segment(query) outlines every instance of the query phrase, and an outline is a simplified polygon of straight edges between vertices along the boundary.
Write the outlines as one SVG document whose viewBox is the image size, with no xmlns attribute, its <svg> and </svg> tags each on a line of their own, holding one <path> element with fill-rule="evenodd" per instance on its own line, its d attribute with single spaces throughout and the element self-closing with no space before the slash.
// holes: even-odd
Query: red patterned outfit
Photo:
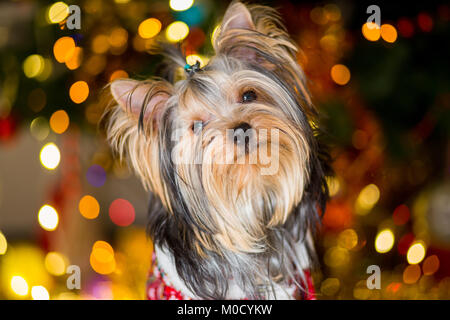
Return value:
<svg viewBox="0 0 450 320">
<path fill-rule="evenodd" d="M 192 300 L 192 298 L 186 296 L 182 293 L 173 287 L 171 285 L 167 279 L 165 273 L 159 266 L 157 262 L 155 253 L 153 253 L 152 258 L 152 265 L 147 284 L 147 300 Z M 311 275 L 307 270 L 305 273 L 307 284 L 308 291 L 306 292 L 296 289 L 293 297 L 297 300 L 316 300 L 315 293 Z"/>
</svg>

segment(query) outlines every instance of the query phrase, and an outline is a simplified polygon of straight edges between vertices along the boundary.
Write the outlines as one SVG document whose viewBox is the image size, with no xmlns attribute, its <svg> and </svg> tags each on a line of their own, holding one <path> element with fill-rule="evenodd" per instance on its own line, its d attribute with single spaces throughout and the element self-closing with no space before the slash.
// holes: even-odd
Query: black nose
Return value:
<svg viewBox="0 0 450 320">
<path fill-rule="evenodd" d="M 244 132 L 248 130 L 249 129 L 251 129 L 251 127 L 248 123 L 244 122 L 241 122 L 243 123 L 239 123 L 236 127 L 235 125 L 234 130 L 236 131 L 240 129 L 244 131 Z"/>
<path fill-rule="evenodd" d="M 248 123 L 244 122 L 237 124 L 233 129 L 234 131 L 234 143 L 240 146 L 244 146 L 245 153 L 249 153 L 250 146 L 250 140 L 252 135 L 252 131 L 246 131 L 252 128 Z"/>
</svg>

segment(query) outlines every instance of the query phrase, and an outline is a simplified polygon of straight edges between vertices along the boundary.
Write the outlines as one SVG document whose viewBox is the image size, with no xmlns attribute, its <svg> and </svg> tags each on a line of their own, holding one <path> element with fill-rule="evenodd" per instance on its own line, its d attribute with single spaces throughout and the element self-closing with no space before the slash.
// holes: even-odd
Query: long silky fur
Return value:
<svg viewBox="0 0 450 320">
<path fill-rule="evenodd" d="M 273 282 L 284 286 L 293 281 L 302 291 L 306 282 L 297 283 L 298 276 L 304 280 L 302 266 L 305 262 L 314 265 L 316 261 L 312 239 L 320 222 L 320 213 L 324 212 L 328 194 L 325 176 L 329 173 L 328 154 L 318 135 L 308 122 L 317 120 L 318 113 L 311 102 L 302 70 L 295 61 L 296 47 L 289 38 L 275 10 L 260 6 L 248 6 L 256 29 L 230 35 L 219 33 L 214 44 L 216 55 L 202 72 L 213 72 L 217 68 L 224 72 L 232 72 L 237 69 L 248 69 L 256 72 L 278 87 L 296 107 L 285 111 L 288 119 L 301 126 L 302 138 L 308 149 L 303 171 L 307 175 L 300 200 L 282 222 L 264 229 L 265 238 L 254 242 L 261 246 L 254 250 L 229 250 L 215 237 L 219 230 L 217 226 L 201 220 L 189 205 L 183 193 L 190 183 L 179 174 L 172 158 L 174 143 L 171 138 L 175 120 L 177 104 L 170 97 L 158 124 L 156 141 L 150 142 L 148 138 L 154 128 L 148 128 L 143 121 L 147 98 L 142 107 L 138 125 L 130 119 L 126 112 L 118 106 L 108 111 L 106 129 L 109 141 L 120 156 L 128 155 L 130 163 L 147 188 L 152 191 L 149 206 L 148 232 L 155 245 L 167 248 L 173 256 L 177 272 L 186 285 L 198 298 L 211 299 L 225 299 L 229 291 L 229 280 L 233 279 L 250 299 L 263 299 L 274 296 Z M 205 86 L 199 74 L 182 82 L 173 84 L 176 68 L 183 67 L 183 56 L 179 49 L 163 45 L 163 52 L 169 61 L 165 80 L 161 80 L 160 91 L 175 92 L 179 89 L 189 89 L 207 96 L 212 89 Z M 273 203 L 266 203 L 264 207 L 267 212 L 259 212 L 267 225 L 273 213 Z M 307 262 L 297 255 L 296 246 L 305 245 L 309 256 Z M 254 61 L 238 58 L 249 50 L 254 54 Z M 192 164 L 191 170 L 201 178 L 201 164 Z M 152 168 L 145 167 L 151 162 Z"/>
</svg>

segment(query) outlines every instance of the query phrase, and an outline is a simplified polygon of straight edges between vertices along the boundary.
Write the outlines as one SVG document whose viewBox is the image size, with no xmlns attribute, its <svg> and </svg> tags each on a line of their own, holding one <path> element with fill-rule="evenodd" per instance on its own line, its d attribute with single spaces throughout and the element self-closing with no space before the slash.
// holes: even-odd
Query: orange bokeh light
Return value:
<svg viewBox="0 0 450 320">
<path fill-rule="evenodd" d="M 89 88 L 88 84 L 84 81 L 77 81 L 70 87 L 69 94 L 72 101 L 78 104 L 84 102 L 87 98 L 89 94 Z"/>
<path fill-rule="evenodd" d="M 372 41 L 376 41 L 380 38 L 381 34 L 381 32 L 380 28 L 377 24 L 370 22 L 368 22 L 363 25 L 362 30 L 363 35 L 367 40 Z"/>
<path fill-rule="evenodd" d="M 383 24 L 381 27 L 381 37 L 387 42 L 392 43 L 396 41 L 397 37 L 397 31 L 394 26 L 393 26 L 389 24 Z"/>
<path fill-rule="evenodd" d="M 63 63 L 69 60 L 73 55 L 75 51 L 75 41 L 70 37 L 65 36 L 58 39 L 55 43 L 53 47 L 53 51 L 55 58 L 58 62 Z"/>
</svg>

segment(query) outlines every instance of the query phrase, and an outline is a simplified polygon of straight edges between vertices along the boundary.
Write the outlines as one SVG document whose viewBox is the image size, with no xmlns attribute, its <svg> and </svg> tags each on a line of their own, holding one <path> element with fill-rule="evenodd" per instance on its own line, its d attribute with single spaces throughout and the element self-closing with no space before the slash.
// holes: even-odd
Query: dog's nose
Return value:
<svg viewBox="0 0 450 320">
<path fill-rule="evenodd" d="M 237 124 L 233 129 L 234 131 L 234 143 L 245 148 L 245 153 L 249 153 L 249 148 L 252 132 L 247 130 L 252 128 L 248 123 L 244 122 Z"/>
<path fill-rule="evenodd" d="M 240 123 L 232 129 L 234 129 L 236 131 L 240 129 L 244 131 L 244 132 L 248 130 L 249 129 L 251 129 L 251 127 L 248 123 L 244 122 Z"/>
</svg>

